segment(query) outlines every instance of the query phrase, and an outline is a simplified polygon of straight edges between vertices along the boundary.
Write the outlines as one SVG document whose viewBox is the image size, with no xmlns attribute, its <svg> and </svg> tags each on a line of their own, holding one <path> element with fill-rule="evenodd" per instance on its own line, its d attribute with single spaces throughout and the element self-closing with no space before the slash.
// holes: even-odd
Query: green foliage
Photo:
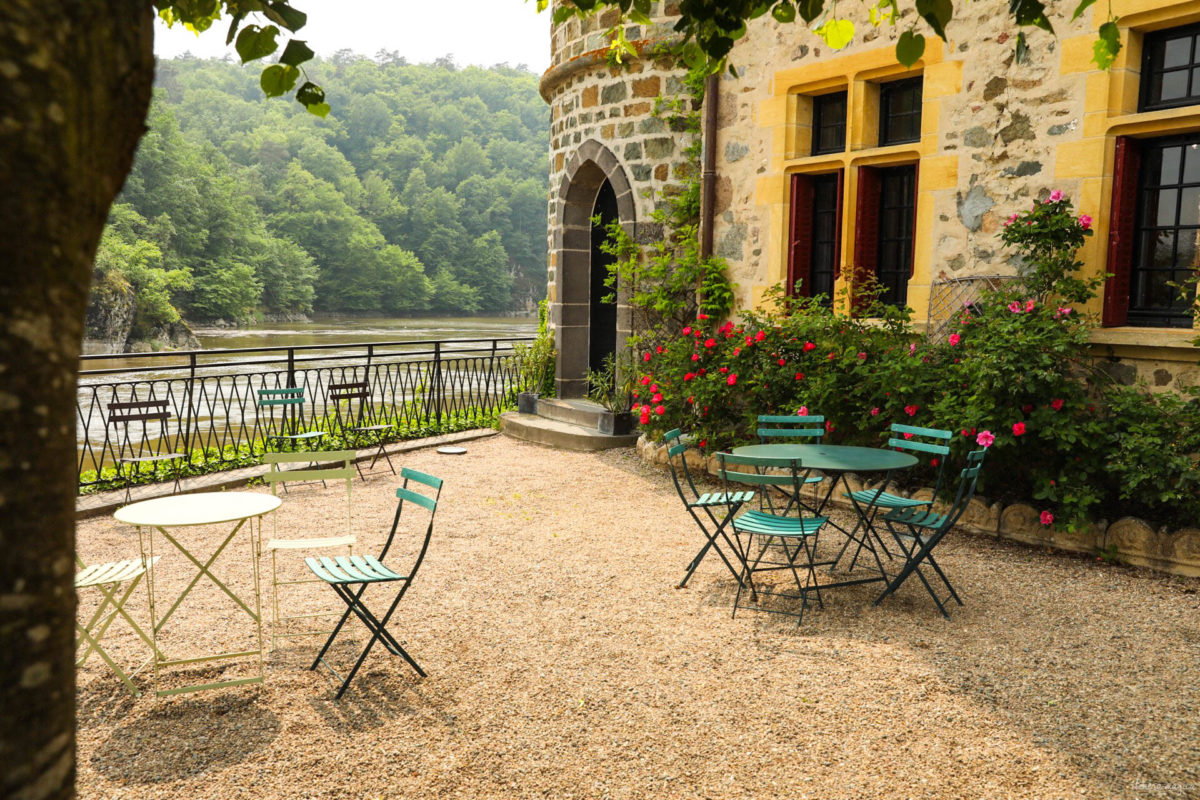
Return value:
<svg viewBox="0 0 1200 800">
<path fill-rule="evenodd" d="M 1013 213 L 1006 221 L 1000 237 L 1003 242 L 1017 252 L 1023 281 L 1026 290 L 1039 300 L 1044 300 L 1052 293 L 1068 302 L 1082 303 L 1093 295 L 1105 278 L 1101 276 L 1084 281 L 1074 275 L 1084 264 L 1075 257 L 1086 238 L 1092 236 L 1091 217 L 1087 215 L 1074 216 L 1071 202 L 1055 189 L 1044 202 L 1034 201 L 1031 209 L 1022 213 Z"/>
<path fill-rule="evenodd" d="M 514 348 L 520 363 L 521 391 L 536 393 L 544 397 L 553 397 L 555 393 L 555 376 L 556 352 L 553 333 L 549 329 L 547 315 L 547 301 L 543 300 L 538 304 L 539 320 L 537 336 L 531 344 L 517 343 Z"/>
<path fill-rule="evenodd" d="M 845 48 L 857 34 L 852 22 L 838 17 L 836 0 L 731 0 L 727 2 L 685 2 L 680 4 L 674 30 L 684 35 L 678 53 L 689 66 L 710 74 L 722 71 L 729 65 L 731 49 L 745 35 L 747 22 L 769 12 L 778 24 L 793 24 L 798 17 L 833 50 Z M 924 37 L 916 31 L 916 22 L 910 9 L 943 41 L 947 40 L 946 27 L 955 18 L 952 0 L 912 0 L 910 7 L 901 9 L 900 0 L 879 0 L 870 9 L 869 20 L 875 28 L 885 23 L 894 27 L 902 16 L 908 26 L 895 47 L 897 60 L 908 66 L 914 64 L 924 51 Z M 608 8 L 620 10 L 622 17 L 610 31 L 610 58 L 618 62 L 630 48 L 624 37 L 624 20 L 639 24 L 649 24 L 644 11 L 639 10 L 639 0 L 565 0 L 555 8 L 554 21 L 560 22 L 574 15 L 583 17 Z M 1012 23 L 1019 27 L 1033 27 L 1055 35 L 1042 0 L 1010 0 L 1008 12 Z M 1115 19 L 1110 10 L 1107 22 L 1100 26 L 1093 60 L 1101 70 L 1109 67 L 1121 47 Z M 1077 19 L 1096 0 L 1080 0 L 1071 19 Z M 536 0 L 539 12 L 549 7 L 551 0 Z M 1025 34 L 1022 30 L 1017 38 L 1019 51 L 1024 47 Z"/>
<path fill-rule="evenodd" d="M 1019 215 L 1001 236 L 1039 259 L 1032 275 L 1041 295 L 1033 297 L 1026 287 L 991 292 L 963 310 L 946 342 L 929 343 L 914 333 L 904 312 L 877 305 L 847 319 L 809 298 L 786 298 L 777 289 L 771 306 L 710 331 L 711 319 L 701 314 L 642 356 L 635 400 L 641 423 L 653 437 L 676 426 L 690 432 L 710 451 L 754 440 L 756 415 L 811 412 L 826 415 L 830 442 L 879 446 L 892 422 L 956 430 L 952 458 L 960 459 L 983 431 L 995 436 L 981 488 L 995 500 L 1040 500 L 1048 513 L 1068 528 L 1086 524 L 1088 519 L 1136 514 L 1168 524 L 1188 524 L 1200 511 L 1200 398 L 1118 386 L 1092 368 L 1088 343 L 1092 323 L 1062 298 L 1072 294 L 1081 302 L 1090 298 L 1092 289 L 1076 281 L 1073 243 L 1084 239 L 1066 201 L 1057 198 L 1028 213 L 1034 220 L 1019 237 L 1009 232 L 1023 219 Z M 921 471 L 905 477 L 921 480 Z"/>
<path fill-rule="evenodd" d="M 337 111 L 326 120 L 261 98 L 254 71 L 221 61 L 186 59 L 159 61 L 157 90 L 137 159 L 118 203 L 141 221 L 124 224 L 119 238 L 109 237 L 108 263 L 133 257 L 112 252 L 111 244 L 148 243 L 142 258 L 181 279 L 169 285 L 119 278 L 96 282 L 95 304 L 114 297 L 117 285 L 134 287 L 154 316 L 237 320 L 260 314 L 303 314 L 314 310 L 396 314 L 500 312 L 526 308 L 545 292 L 545 133 L 547 112 L 533 74 L 500 66 L 489 70 L 410 65 L 397 58 L 378 62 L 343 53 L 333 62 L 305 58 L 309 70 L 334 76 L 338 90 L 330 98 Z M 285 59 L 306 55 L 294 39 L 284 50 Z"/>
<path fill-rule="evenodd" d="M 635 367 L 627 351 L 620 361 L 614 353 L 606 353 L 600 370 L 588 370 L 588 397 L 610 412 L 617 413 L 628 412 L 633 396 Z"/>
</svg>

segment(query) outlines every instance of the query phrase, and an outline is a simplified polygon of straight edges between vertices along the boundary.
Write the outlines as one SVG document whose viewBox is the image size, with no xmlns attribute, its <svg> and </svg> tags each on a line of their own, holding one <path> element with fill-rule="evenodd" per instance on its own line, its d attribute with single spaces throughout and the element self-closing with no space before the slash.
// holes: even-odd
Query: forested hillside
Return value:
<svg viewBox="0 0 1200 800">
<path fill-rule="evenodd" d="M 411 66 L 395 55 L 375 60 L 341 53 L 309 67 L 309 74 L 326 88 L 333 110 L 325 120 L 308 114 L 298 104 L 264 98 L 258 84 L 259 66 L 183 58 L 159 62 L 156 95 L 134 168 L 114 209 L 97 258 L 90 321 L 114 315 L 114 304 L 125 304 L 134 337 L 177 320 L 249 320 L 261 314 L 283 316 L 319 311 L 401 314 L 500 312 L 526 308 L 544 295 L 547 107 L 538 95 L 535 74 L 505 67 L 456 69 L 448 60 Z"/>
</svg>

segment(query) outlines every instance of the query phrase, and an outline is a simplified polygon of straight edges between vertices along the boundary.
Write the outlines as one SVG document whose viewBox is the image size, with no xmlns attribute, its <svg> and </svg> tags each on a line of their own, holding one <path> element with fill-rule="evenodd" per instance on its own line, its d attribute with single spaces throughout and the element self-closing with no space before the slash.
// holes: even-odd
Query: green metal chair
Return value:
<svg viewBox="0 0 1200 800">
<path fill-rule="evenodd" d="M 278 639 L 328 634 L 329 630 L 293 632 L 286 631 L 288 622 L 338 615 L 336 611 L 285 616 L 281 612 L 280 587 L 320 582 L 316 577 L 286 580 L 279 579 L 278 556 L 279 551 L 345 549 L 346 555 L 351 555 L 356 541 L 351 522 L 352 483 L 355 473 L 352 462 L 356 455 L 355 450 L 339 451 L 292 453 L 265 453 L 263 459 L 271 468 L 262 478 L 270 487 L 273 495 L 277 495 L 277 487 L 286 487 L 287 482 L 322 482 L 339 480 L 344 482 L 346 498 L 345 521 L 345 534 L 338 536 L 299 538 L 278 538 L 280 512 L 272 513 L 273 535 L 264 548 L 270 553 L 272 578 L 272 622 L 271 627 L 272 649 L 276 648 Z M 305 463 L 311 468 L 285 470 L 282 465 Z M 341 462 L 338 467 L 319 465 Z"/>
<path fill-rule="evenodd" d="M 949 617 L 944 602 L 952 599 L 961 606 L 962 601 L 933 556 L 933 550 L 958 521 L 974 496 L 986 449 L 981 449 L 967 453 L 966 466 L 961 472 L 955 501 L 945 513 L 937 513 L 928 507 L 911 507 L 894 510 L 881 517 L 905 556 L 905 564 L 875 601 L 875 605 L 880 605 L 885 598 L 895 592 L 912 574 L 916 574 L 945 617 Z M 924 564 L 930 566 L 949 593 L 947 597 L 941 599 L 920 567 Z"/>
<path fill-rule="evenodd" d="M 734 567 L 734 562 L 740 563 L 735 545 L 729 538 L 725 529 L 732 517 L 743 504 L 752 501 L 755 496 L 755 491 L 738 491 L 731 498 L 723 492 L 700 492 L 694 482 L 684 456 L 687 446 L 681 439 L 681 431 L 675 428 L 664 435 L 663 440 L 668 449 L 668 463 L 674 484 L 685 507 L 705 536 L 705 544 L 688 565 L 686 574 L 676 588 L 685 588 L 690 578 L 710 549 L 716 552 L 735 579 L 741 583 L 741 567 Z M 722 509 L 725 513 L 719 520 L 713 509 Z M 718 536 L 722 539 L 729 554 L 717 543 Z M 700 516 L 702 511 L 708 521 Z"/>
<path fill-rule="evenodd" d="M 787 443 L 806 444 L 821 444 L 825 431 L 826 418 L 822 415 L 758 415 L 757 420 L 757 434 L 761 444 Z M 824 476 L 811 476 L 811 470 L 804 472 L 802 485 L 809 485 L 823 482 Z M 801 502 L 800 495 L 787 496 L 788 504 L 784 509 L 784 513 L 790 510 L 793 504 Z M 773 510 L 769 492 L 763 492 L 767 507 Z M 816 513 L 816 509 L 805 507 L 811 513 Z"/>
<path fill-rule="evenodd" d="M 301 443 L 316 444 L 327 435 L 327 431 L 317 430 L 304 431 L 300 429 L 302 415 L 305 402 L 305 387 L 299 386 L 258 390 L 258 406 L 268 410 L 267 434 L 264 439 L 269 449 L 272 442 L 277 443 L 282 451 L 285 442 L 291 442 L 294 447 Z M 275 425 L 274 408 L 280 408 L 283 412 L 279 427 Z"/>
<path fill-rule="evenodd" d="M 335 677 L 342 678 L 324 657 L 352 613 L 360 619 L 371 633 L 371 637 L 339 687 L 335 698 L 341 698 L 375 643 L 380 640 L 389 652 L 402 658 L 423 678 L 427 675 L 386 628 L 397 606 L 411 585 L 425 557 L 432 534 L 435 515 L 443 480 L 405 467 L 401 472 L 405 484 L 395 492 L 399 500 L 390 532 L 378 558 L 369 556 L 307 557 L 304 562 L 319 579 L 329 584 L 347 608 L 309 669 L 324 665 Z M 383 563 L 394 541 L 406 503 L 428 511 L 428 521 L 420 548 L 410 568 L 404 573 L 394 571 Z M 369 585 L 399 582 L 400 587 L 387 612 L 380 618 L 368 609 L 361 599 Z M 434 492 L 431 497 L 408 488 L 410 483 L 419 484 Z"/>
<path fill-rule="evenodd" d="M 384 457 L 393 475 L 395 475 L 395 469 L 385 448 L 385 435 L 393 427 L 389 424 L 373 424 L 370 387 L 366 380 L 362 381 L 330 384 L 328 388 L 328 400 L 334 407 L 339 428 L 356 449 L 365 441 L 368 445 L 374 443 L 377 447 L 368 469 L 373 469 L 379 457 Z M 356 461 L 355 465 L 361 478 L 365 481 L 365 476 L 360 463 Z M 358 401 L 357 414 L 353 409 L 353 404 Z M 345 406 L 345 419 L 343 419 L 343 402 Z"/>
<path fill-rule="evenodd" d="M 821 564 L 815 560 L 818 535 L 827 517 L 780 514 L 752 508 L 732 518 L 730 525 L 738 539 L 743 568 L 734 605 L 733 616 L 740 607 L 797 617 L 800 624 L 808 604 L 808 594 L 815 594 L 818 605 L 823 606 L 815 570 Z M 804 467 L 799 459 L 747 456 L 719 453 L 720 474 L 727 499 L 735 496 L 734 484 L 779 488 L 790 483 L 792 493 L 798 494 L 804 480 Z M 764 588 L 754 580 L 757 573 L 788 571 L 796 583 L 796 594 Z M 758 602 L 761 595 L 801 600 L 801 607 L 798 613 L 784 609 L 766 608 Z M 752 605 L 741 605 L 742 591 L 748 591 Z M 728 505 L 731 515 L 736 511 L 731 499 Z"/>
<path fill-rule="evenodd" d="M 890 559 L 891 553 L 872 526 L 879 511 L 927 507 L 932 504 L 932 500 L 923 500 L 897 495 L 886 491 L 883 485 L 874 489 L 865 489 L 843 494 L 861 510 L 868 509 L 868 513 L 860 515 L 860 520 L 838 554 L 839 560 L 852 541 L 857 541 L 858 545 L 850 566 L 852 570 L 864 546 L 863 541 L 854 537 L 865 525 L 874 536 Z M 929 454 L 939 458 L 933 494 L 935 498 L 941 490 L 944 478 L 945 467 L 950 451 L 949 443 L 954 434 L 947 430 L 891 424 L 887 446 L 916 453 Z"/>
<path fill-rule="evenodd" d="M 85 566 L 77 555 L 76 560 L 81 569 L 75 576 L 75 591 L 86 588 L 96 588 L 101 596 L 100 604 L 85 625 L 76 621 L 76 667 L 82 666 L 94 651 L 123 682 L 135 697 L 141 694 L 132 681 L 133 677 L 153 659 L 153 655 L 129 673 L 125 672 L 99 644 L 117 616 L 124 618 L 133 631 L 150 647 L 153 654 L 162 657 L 153 640 L 126 611 L 125 604 L 150 567 L 160 559 L 159 555 L 145 561 L 141 558 Z"/>
</svg>

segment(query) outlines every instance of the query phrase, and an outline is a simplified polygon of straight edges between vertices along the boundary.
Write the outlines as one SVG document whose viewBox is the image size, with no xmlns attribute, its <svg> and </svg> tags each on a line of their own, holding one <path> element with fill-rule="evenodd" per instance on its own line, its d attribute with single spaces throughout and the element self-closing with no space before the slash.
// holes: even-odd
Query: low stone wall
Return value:
<svg viewBox="0 0 1200 800">
<path fill-rule="evenodd" d="M 1070 531 L 1040 524 L 1040 511 L 1022 502 L 1006 506 L 976 496 L 964 514 L 957 527 L 978 534 L 995 536 L 1027 544 L 1087 554 L 1105 553 L 1124 563 L 1147 567 L 1164 572 L 1192 577 L 1200 576 L 1200 529 L 1188 528 L 1172 531 L 1162 528 L 1156 529 L 1150 523 L 1134 517 L 1123 517 L 1110 524 L 1105 521 L 1096 522 L 1088 530 Z M 638 455 L 645 461 L 663 467 L 667 466 L 667 447 L 649 441 L 644 435 L 637 442 Z M 715 476 L 719 473 L 716 455 L 706 456 L 694 448 L 684 452 L 690 470 Z M 877 486 L 851 473 L 846 476 L 851 490 Z M 915 498 L 930 498 L 933 489 L 925 488 L 912 493 Z M 815 498 L 819 484 L 804 488 L 805 493 Z M 848 508 L 849 502 L 835 497 L 834 504 Z M 893 485 L 889 491 L 898 491 Z"/>
</svg>

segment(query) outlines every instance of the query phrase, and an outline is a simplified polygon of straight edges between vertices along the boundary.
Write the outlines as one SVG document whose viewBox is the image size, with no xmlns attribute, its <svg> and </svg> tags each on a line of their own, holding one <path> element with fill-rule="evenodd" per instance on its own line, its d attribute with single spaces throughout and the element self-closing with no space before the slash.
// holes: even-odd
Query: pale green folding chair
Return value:
<svg viewBox="0 0 1200 800">
<path fill-rule="evenodd" d="M 278 639 L 329 634 L 328 630 L 288 632 L 288 623 L 304 619 L 314 619 L 337 616 L 336 611 L 286 615 L 281 612 L 280 587 L 319 582 L 318 578 L 280 579 L 277 554 L 281 551 L 345 549 L 346 555 L 351 555 L 356 541 L 351 522 L 352 483 L 355 472 L 352 463 L 357 453 L 351 450 L 339 451 L 291 453 L 266 453 L 263 460 L 272 468 L 263 476 L 274 494 L 288 482 L 342 481 L 345 486 L 346 507 L 345 511 L 346 533 L 342 535 L 304 538 L 282 538 L 278 536 L 281 512 L 272 515 L 273 534 L 266 544 L 266 550 L 270 553 L 272 580 L 272 613 L 271 630 L 272 650 L 276 648 Z M 282 469 L 285 464 L 306 464 L 306 469 Z M 319 466 L 336 462 L 339 466 Z"/>
<path fill-rule="evenodd" d="M 75 576 L 75 591 L 86 588 L 96 588 L 101 596 L 101 602 L 86 624 L 80 624 L 77 619 L 76 666 L 81 667 L 94 651 L 122 681 L 135 697 L 141 694 L 131 679 L 157 656 L 162 657 L 153 640 L 126 611 L 125 604 L 146 573 L 149 565 L 156 563 L 160 557 L 144 560 L 140 558 L 86 566 L 77 555 L 76 560 L 81 569 Z M 124 618 L 133 631 L 151 648 L 152 655 L 130 672 L 126 673 L 102 647 L 100 642 L 117 616 Z"/>
</svg>

